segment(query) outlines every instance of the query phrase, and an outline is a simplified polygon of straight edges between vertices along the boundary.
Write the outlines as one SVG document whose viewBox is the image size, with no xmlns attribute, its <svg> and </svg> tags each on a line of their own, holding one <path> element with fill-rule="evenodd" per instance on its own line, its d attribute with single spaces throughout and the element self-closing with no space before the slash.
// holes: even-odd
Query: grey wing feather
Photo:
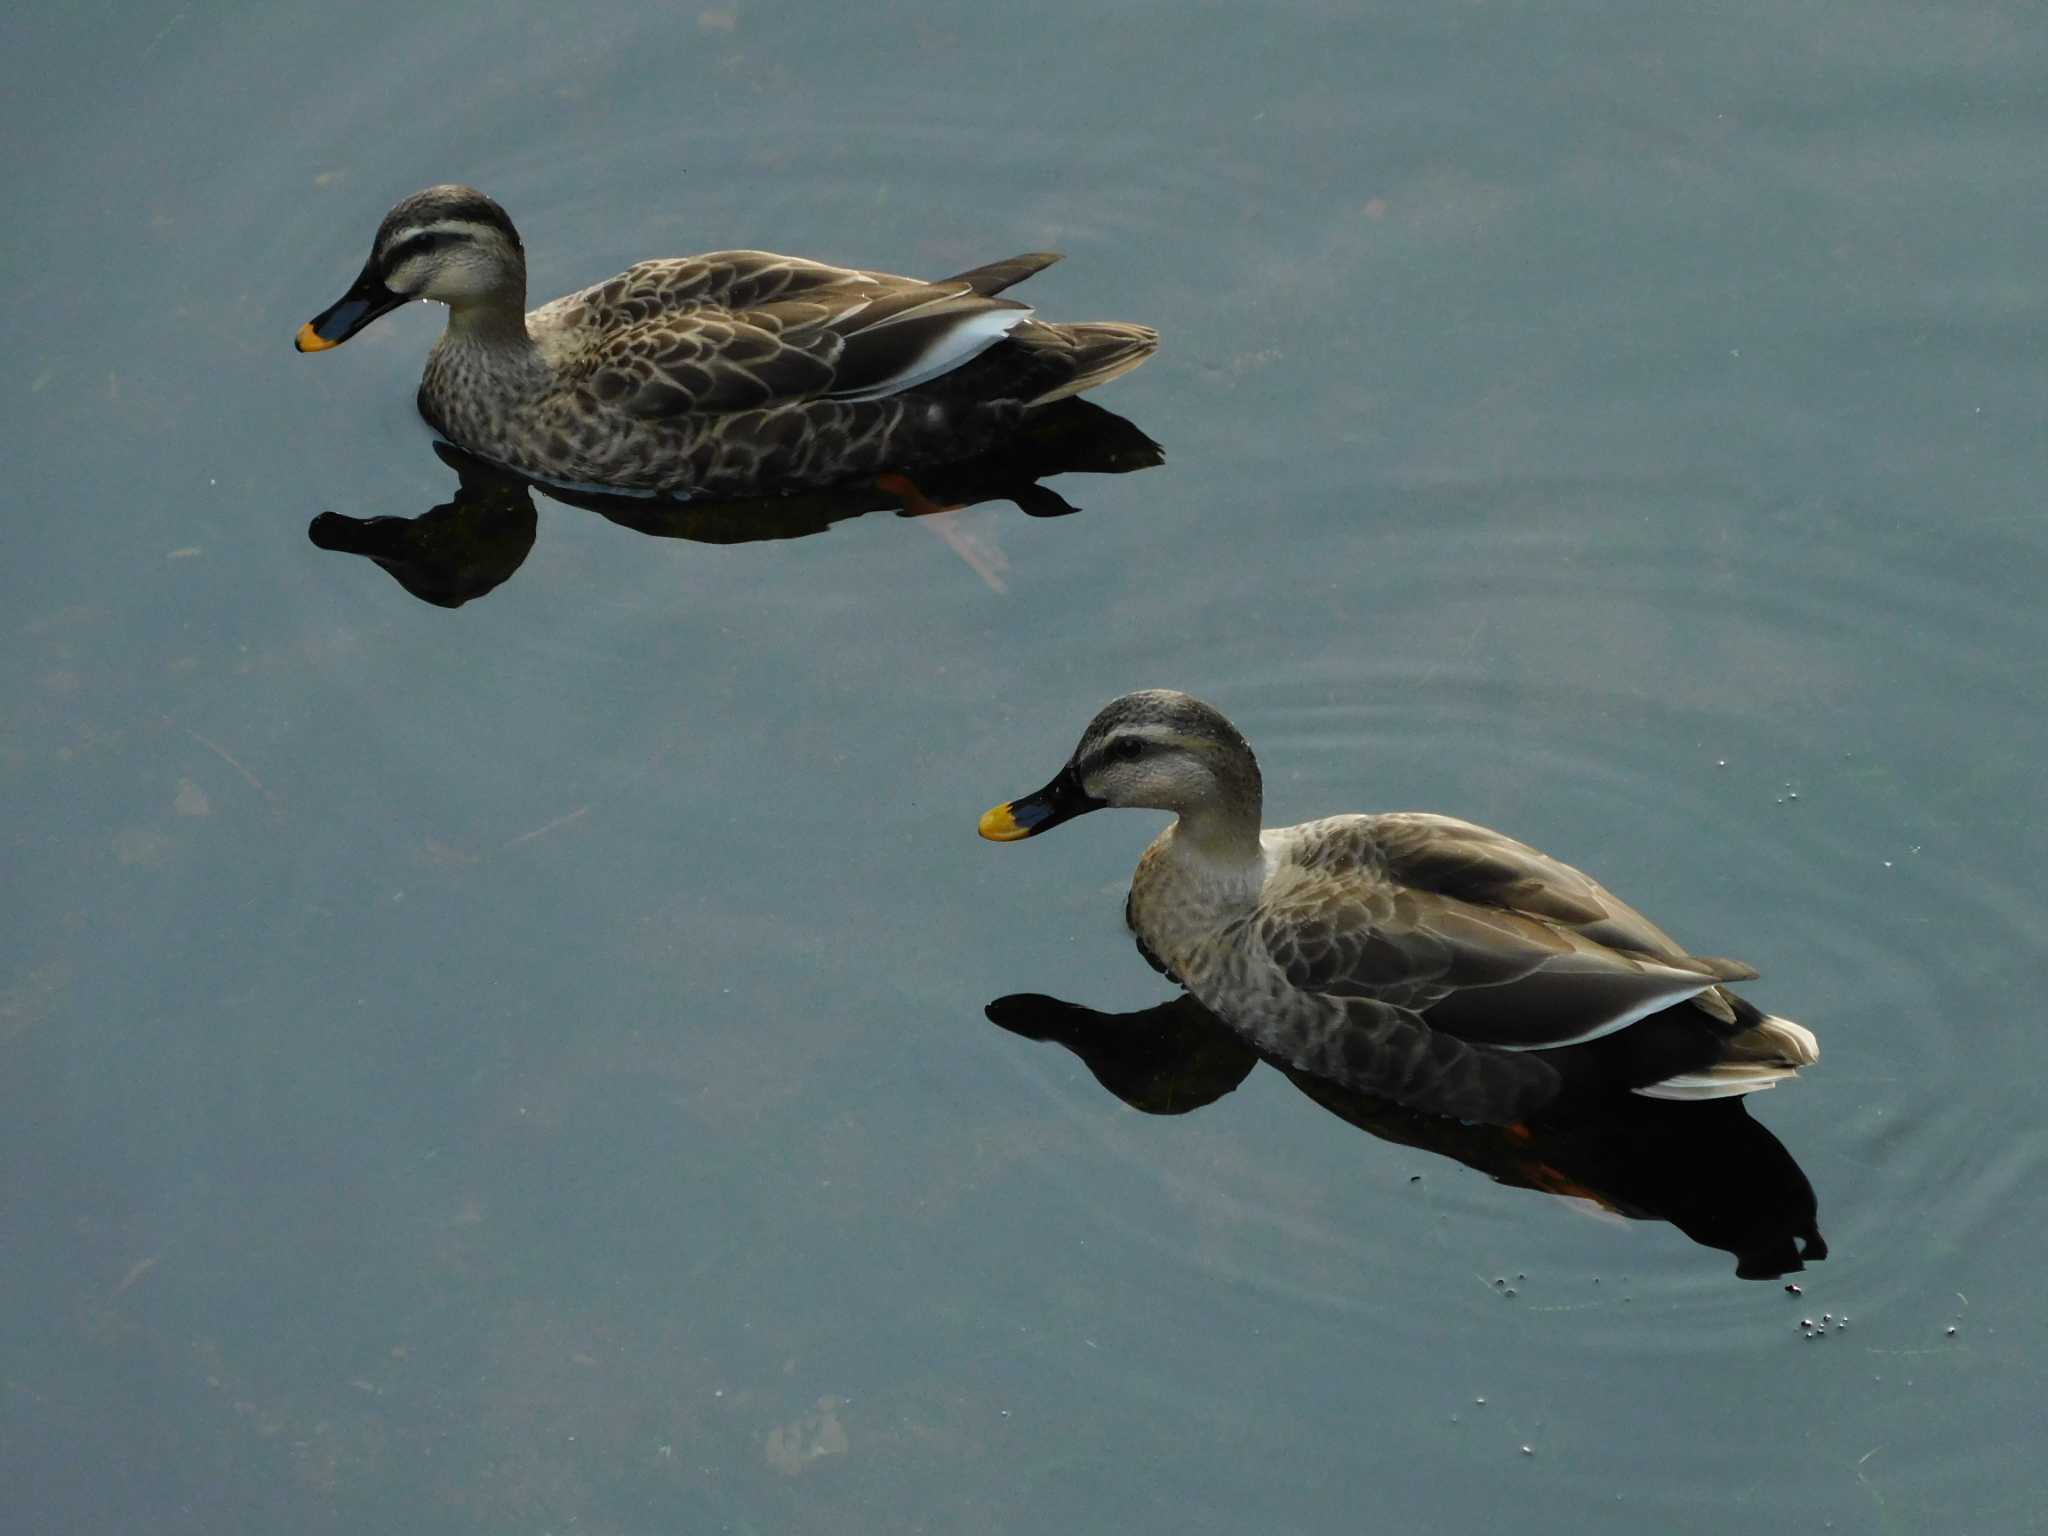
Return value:
<svg viewBox="0 0 2048 1536">
<path fill-rule="evenodd" d="M 1691 957 L 1660 931 L 1577 871 L 1497 834 L 1447 818 L 1400 816 L 1345 818 L 1316 825 L 1300 857 L 1304 874 L 1287 893 L 1273 895 L 1258 927 L 1259 939 L 1293 987 L 1342 999 L 1361 999 L 1413 1010 L 1433 1029 L 1469 1042 L 1517 1050 L 1538 1050 L 1597 1038 L 1748 971 Z M 1701 999 L 1711 1013 L 1726 1005 Z"/>
<path fill-rule="evenodd" d="M 966 283 L 974 292 L 986 296 L 992 296 L 1030 277 L 1064 258 L 1057 252 L 1032 252 L 968 270 L 943 281 L 949 283 Z"/>
<path fill-rule="evenodd" d="M 1392 880 L 1491 907 L 1502 907 L 1555 921 L 1605 945 L 1670 960 L 1694 960 L 1669 935 L 1585 873 L 1499 832 L 1454 818 L 1423 813 L 1399 813 L 1359 818 Z M 1748 977 L 1756 973 L 1729 961 Z"/>
</svg>

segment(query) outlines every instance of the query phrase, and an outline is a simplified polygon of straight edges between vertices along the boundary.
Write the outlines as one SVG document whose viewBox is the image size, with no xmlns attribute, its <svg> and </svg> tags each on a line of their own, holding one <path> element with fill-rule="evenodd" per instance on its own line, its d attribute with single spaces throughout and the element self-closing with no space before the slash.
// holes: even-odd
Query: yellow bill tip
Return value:
<svg viewBox="0 0 2048 1536">
<path fill-rule="evenodd" d="M 980 835 L 987 840 L 1002 842 L 1019 840 L 1029 836 L 1029 831 L 1018 824 L 1013 815 L 1011 803 L 1006 802 L 992 808 L 981 817 L 978 828 Z"/>
<path fill-rule="evenodd" d="M 302 353 L 328 350 L 340 344 L 336 341 L 331 341 L 320 336 L 315 329 L 313 322 L 307 321 L 298 331 L 295 340 L 296 349 Z"/>
</svg>

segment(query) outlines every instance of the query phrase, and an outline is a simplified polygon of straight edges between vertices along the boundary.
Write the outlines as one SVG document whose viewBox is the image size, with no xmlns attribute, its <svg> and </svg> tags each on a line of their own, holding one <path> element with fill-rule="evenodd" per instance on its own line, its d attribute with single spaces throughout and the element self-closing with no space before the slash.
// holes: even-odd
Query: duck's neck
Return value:
<svg viewBox="0 0 2048 1536">
<path fill-rule="evenodd" d="M 518 304 L 523 287 L 512 294 L 450 306 L 447 325 L 428 358 L 418 400 L 423 415 L 450 439 L 487 458 L 518 465 L 520 438 L 516 423 L 519 413 L 547 394 L 553 382 L 549 366 L 526 327 Z"/>
<path fill-rule="evenodd" d="M 1210 781 L 1204 793 L 1172 808 L 1180 815 L 1174 829 L 1176 843 L 1182 856 L 1209 866 L 1217 873 L 1250 871 L 1263 863 L 1260 838 L 1263 810 L 1263 779 L 1250 749 L 1238 739 L 1235 751 L 1217 751 L 1209 757 Z"/>
<path fill-rule="evenodd" d="M 524 309 L 524 281 L 516 285 L 508 285 L 483 298 L 449 308 L 449 316 L 443 340 L 447 344 L 516 356 L 537 355 L 537 349 L 526 327 Z"/>
<path fill-rule="evenodd" d="M 510 447 L 506 414 L 548 393 L 553 377 L 538 345 L 527 329 L 520 305 L 524 284 L 519 289 L 451 307 L 447 324 L 431 355 L 423 382 L 424 395 L 433 405 L 427 414 L 442 430 L 488 456 L 507 457 Z"/>
<path fill-rule="evenodd" d="M 1261 821 L 1262 807 L 1258 791 L 1255 787 L 1183 811 L 1173 830 L 1176 853 L 1183 859 L 1200 864 L 1219 876 L 1235 878 L 1255 876 L 1262 868 Z"/>
</svg>

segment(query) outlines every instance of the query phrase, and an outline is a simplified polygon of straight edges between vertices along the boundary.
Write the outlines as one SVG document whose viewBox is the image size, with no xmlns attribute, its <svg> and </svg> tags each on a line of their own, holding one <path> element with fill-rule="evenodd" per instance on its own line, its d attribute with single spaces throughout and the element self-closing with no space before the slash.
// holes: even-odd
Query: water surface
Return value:
<svg viewBox="0 0 2048 1536">
<path fill-rule="evenodd" d="M 2041 1528 L 2039 1460 L 2021 1442 L 2048 1358 L 2038 1307 L 2043 818 L 2043 50 L 2020 6 L 1753 5 L 1682 17 L 1609 6 L 714 7 L 659 15 L 512 4 L 423 18 L 410 8 L 71 7 L 12 20 L 0 102 L 14 156 L 4 319 L 13 516 L 0 746 L 9 817 L 0 1130 L 0 1486 L 31 1529 L 1321 1531 L 1358 1523 L 1621 1530 Z M 1017 992 L 1132 1012 L 1167 996 L 1120 931 L 1121 889 L 1155 819 L 1101 816 L 1014 850 L 974 838 L 982 808 L 1043 781 L 1108 696 L 1157 684 L 1213 699 L 1260 749 L 1274 822 L 1348 809 L 1426 807 L 1483 820 L 1587 867 L 1690 944 L 1757 964 L 1752 996 L 1820 1033 L 1822 1066 L 1752 1107 L 1813 1181 L 1831 1253 L 1785 1293 L 1661 1221 L 1622 1221 L 1360 1132 L 1263 1067 L 1196 1113 L 1135 1114 L 1069 1054 L 993 1027 L 984 1007 Z M 314 515 L 418 515 L 457 492 L 411 405 L 437 316 L 416 305 L 315 359 L 289 339 L 349 281 L 392 200 L 445 178 L 483 186 L 521 223 L 537 301 L 653 255 L 744 245 L 932 275 L 1031 248 L 1068 253 L 1027 290 L 1046 316 L 1156 324 L 1161 354 L 1099 397 L 1166 447 L 1161 469 L 1055 480 L 1073 517 L 983 502 L 945 525 L 869 512 L 811 536 L 722 545 L 655 537 L 547 500 L 517 576 L 452 612 L 305 538 Z"/>
</svg>

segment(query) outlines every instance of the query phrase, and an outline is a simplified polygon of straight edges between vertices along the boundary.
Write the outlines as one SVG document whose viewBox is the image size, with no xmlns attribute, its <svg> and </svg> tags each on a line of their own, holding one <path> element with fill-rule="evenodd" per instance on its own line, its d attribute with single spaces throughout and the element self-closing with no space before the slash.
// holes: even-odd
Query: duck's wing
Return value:
<svg viewBox="0 0 2048 1536">
<path fill-rule="evenodd" d="M 651 421 L 692 412 L 731 412 L 817 399 L 847 402 L 877 399 L 908 390 L 959 367 L 999 341 L 1031 315 L 1030 308 L 992 294 L 1014 278 L 1007 263 L 934 284 L 748 253 L 721 253 L 761 258 L 750 265 L 702 258 L 686 263 L 646 263 L 619 281 L 628 284 L 614 299 L 602 288 L 612 323 L 593 315 L 599 337 L 586 385 L 608 407 Z"/>
<path fill-rule="evenodd" d="M 1422 818 L 1360 817 L 1306 827 L 1291 874 L 1272 885 L 1253 927 L 1257 941 L 1290 985 L 1303 991 L 1384 1004 L 1415 1013 L 1432 1029 L 1468 1042 L 1515 1050 L 1539 1050 L 1594 1040 L 1751 971 L 1729 963 L 1613 946 L 1593 934 L 1629 919 L 1674 951 L 1677 947 L 1628 908 L 1595 903 L 1596 883 L 1505 838 L 1489 857 L 1469 824 L 1455 823 L 1449 841 L 1473 844 L 1467 857 L 1436 839 L 1446 829 L 1415 826 Z M 1514 907 L 1485 898 L 1505 887 L 1523 892 Z M 1576 878 L 1561 881 L 1544 865 Z"/>
<path fill-rule="evenodd" d="M 1395 813 L 1343 819 L 1360 825 L 1353 837 L 1370 846 L 1393 881 L 1479 905 L 1526 913 L 1569 928 L 1598 943 L 1633 954 L 1714 968 L 1722 980 L 1754 979 L 1755 970 L 1737 961 L 1692 955 L 1664 931 L 1583 872 L 1497 831 L 1455 818 L 1427 813 Z"/>
<path fill-rule="evenodd" d="M 614 279 L 574 297 L 604 296 L 609 302 L 633 302 L 671 311 L 704 304 L 736 313 L 781 300 L 817 295 L 830 289 L 964 285 L 981 296 L 993 296 L 1063 259 L 1057 252 L 1032 252 L 979 266 L 928 285 L 924 281 L 875 270 L 851 268 L 759 250 L 729 250 L 639 263 Z"/>
</svg>

